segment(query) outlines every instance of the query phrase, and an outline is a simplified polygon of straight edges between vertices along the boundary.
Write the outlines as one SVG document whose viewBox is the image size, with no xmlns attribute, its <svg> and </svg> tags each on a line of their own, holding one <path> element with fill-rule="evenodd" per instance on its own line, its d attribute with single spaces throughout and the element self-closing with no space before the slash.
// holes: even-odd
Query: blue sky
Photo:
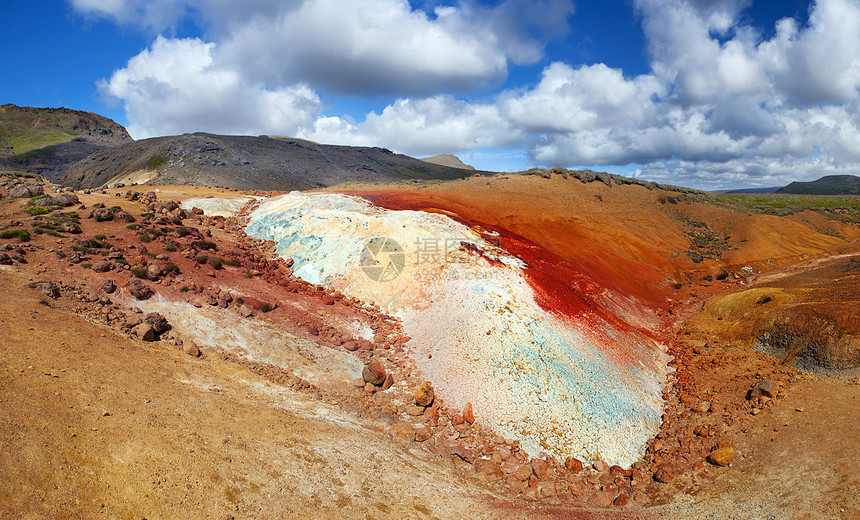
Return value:
<svg viewBox="0 0 860 520">
<path fill-rule="evenodd" d="M 860 170 L 860 0 L 781 1 L 719 0 L 498 1 L 312 0 L 70 0 L 66 2 L 35 0 L 0 4 L 0 46 L 8 62 L 0 88 L 0 102 L 28 106 L 64 106 L 103 114 L 126 126 L 135 138 L 193 132 L 294 135 L 326 143 L 381 146 L 416 157 L 451 152 L 479 168 L 510 172 L 535 166 L 585 167 L 708 189 L 774 185 Z"/>
</svg>

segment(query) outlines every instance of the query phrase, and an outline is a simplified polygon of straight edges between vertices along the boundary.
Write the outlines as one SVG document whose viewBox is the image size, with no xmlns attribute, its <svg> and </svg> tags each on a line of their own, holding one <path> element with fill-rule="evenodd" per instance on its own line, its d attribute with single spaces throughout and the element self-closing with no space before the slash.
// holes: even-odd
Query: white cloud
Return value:
<svg viewBox="0 0 860 520">
<path fill-rule="evenodd" d="M 222 133 L 259 134 L 263 133 L 286 134 L 295 133 L 300 127 L 309 125 L 322 112 L 322 104 L 316 93 L 305 85 L 300 84 L 270 89 L 259 84 L 249 83 L 238 70 L 220 67 L 214 61 L 215 44 L 203 42 L 197 39 L 167 39 L 159 36 L 151 47 L 131 59 L 125 68 L 115 72 L 109 80 L 100 82 L 99 87 L 101 94 L 122 100 L 130 123 L 129 131 L 136 138 L 200 131 Z"/>
</svg>

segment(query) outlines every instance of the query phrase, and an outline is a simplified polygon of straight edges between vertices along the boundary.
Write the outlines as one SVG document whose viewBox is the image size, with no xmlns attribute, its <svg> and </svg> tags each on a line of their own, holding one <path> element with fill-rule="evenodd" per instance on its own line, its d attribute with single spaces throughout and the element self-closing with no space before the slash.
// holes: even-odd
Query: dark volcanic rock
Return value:
<svg viewBox="0 0 860 520">
<path fill-rule="evenodd" d="M 145 300 L 152 296 L 152 290 L 146 285 L 139 280 L 135 279 L 129 282 L 129 288 L 130 292 L 136 299 L 141 300 Z"/>
<path fill-rule="evenodd" d="M 143 322 L 149 324 L 153 329 L 154 333 L 158 336 L 166 332 L 171 328 L 167 320 L 160 313 L 154 312 L 146 315 Z"/>
</svg>

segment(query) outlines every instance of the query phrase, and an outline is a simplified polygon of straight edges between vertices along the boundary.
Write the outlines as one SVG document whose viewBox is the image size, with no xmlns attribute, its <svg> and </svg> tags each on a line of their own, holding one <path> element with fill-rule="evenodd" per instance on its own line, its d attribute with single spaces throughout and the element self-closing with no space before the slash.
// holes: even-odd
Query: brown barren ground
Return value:
<svg viewBox="0 0 860 520">
<path fill-rule="evenodd" d="M 396 324 L 361 304 L 290 280 L 278 262 L 267 262 L 267 248 L 217 220 L 204 217 L 182 221 L 218 245 L 217 256 L 241 260 L 241 266 L 217 269 L 182 255 L 195 241 L 170 235 L 181 247 L 168 253 L 161 238 L 145 244 L 148 255 L 166 254 L 181 273 L 150 284 L 159 297 L 137 303 L 120 290 L 107 305 L 93 300 L 106 276 L 122 288 L 131 277 L 126 269 L 99 274 L 69 261 L 75 241 L 101 234 L 131 262 L 166 263 L 139 252 L 139 236 L 124 223 L 81 220 L 81 236 L 33 235 L 22 263 L 0 267 L 0 518 L 769 518 L 860 518 L 856 465 L 860 452 L 856 428 L 860 415 L 856 374 L 829 376 L 807 374 L 750 349 L 708 310 L 696 317 L 711 295 L 734 294 L 787 273 L 796 278 L 795 290 L 822 283 L 801 262 L 857 251 L 857 230 L 840 224 L 841 239 L 818 232 L 821 222 L 738 214 L 697 203 L 661 204 L 663 193 L 638 186 L 612 186 L 570 180 L 512 176 L 461 181 L 418 188 L 403 185 L 383 186 L 388 204 L 444 211 L 466 221 L 506 228 L 584 267 L 593 277 L 657 310 L 669 323 L 677 380 L 667 394 L 667 423 L 638 466 L 645 478 L 638 484 L 608 473 L 584 473 L 595 481 L 582 497 L 560 495 L 531 501 L 475 472 L 473 465 L 403 437 L 401 406 L 421 377 L 410 372 Z M 243 352 L 201 343 L 202 357 L 186 355 L 179 347 L 190 333 L 177 331 L 149 344 L 122 332 L 135 306 L 177 304 L 184 309 L 224 313 L 225 324 L 238 319 L 238 303 L 216 301 L 224 289 L 253 301 L 279 304 L 267 314 L 257 309 L 248 320 L 290 333 L 278 349 L 305 360 L 284 372 L 271 365 L 272 351 Z M 689 220 L 702 221 L 731 240 L 724 258 L 696 263 L 690 258 Z M 350 358 L 367 362 L 371 355 L 398 377 L 390 391 L 369 394 L 352 383 Z M 125 189 L 80 197 L 88 213 L 95 202 L 118 206 L 139 218 L 145 206 L 113 195 Z M 756 381 L 767 378 L 781 382 L 780 395 L 756 409 L 744 396 Z M 376 330 L 373 350 L 345 351 L 355 322 Z M 159 201 L 224 194 L 221 190 L 160 186 Z M 703 461 L 711 447 L 728 442 L 738 452 L 730 467 L 717 467 Z M 32 219 L 20 212 L 21 201 L 0 200 L 0 222 L 20 220 L 25 228 Z M 623 508 L 597 502 L 631 486 L 633 501 Z M 50 280 L 61 290 L 55 299 L 27 284 Z M 677 475 L 669 484 L 655 482 L 652 474 L 663 468 Z M 706 281 L 704 275 L 730 272 L 726 281 Z M 856 302 L 844 295 L 840 303 L 856 309 Z M 740 269 L 751 265 L 758 275 Z"/>
</svg>

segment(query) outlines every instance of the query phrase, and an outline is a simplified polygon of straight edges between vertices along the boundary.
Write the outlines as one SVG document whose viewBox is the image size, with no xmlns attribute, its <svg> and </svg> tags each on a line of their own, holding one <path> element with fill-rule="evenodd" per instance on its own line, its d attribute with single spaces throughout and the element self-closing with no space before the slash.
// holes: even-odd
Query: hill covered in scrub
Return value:
<svg viewBox="0 0 860 520">
<path fill-rule="evenodd" d="M 793 182 L 788 185 L 777 190 L 776 193 L 791 194 L 832 195 L 860 195 L 860 177 L 852 175 L 833 175 L 831 176 L 825 176 L 817 180 L 808 182 Z"/>
<path fill-rule="evenodd" d="M 41 174 L 50 179 L 56 179 L 70 166 L 90 154 L 134 141 L 124 127 L 105 117 L 92 113 L 64 108 L 44 108 L 20 107 L 13 104 L 0 105 L 0 165 L 6 168 Z"/>
<path fill-rule="evenodd" d="M 196 133 L 139 140 L 116 149 L 97 153 L 78 163 L 59 179 L 60 183 L 77 188 L 94 188 L 98 186 L 147 182 L 182 185 L 219 186 L 234 189 L 287 191 L 318 188 L 351 181 L 378 182 L 405 180 L 450 180 L 472 176 L 475 171 L 429 163 L 381 148 L 324 145 L 296 138 L 261 136 L 228 136 L 203 133 Z"/>
</svg>

